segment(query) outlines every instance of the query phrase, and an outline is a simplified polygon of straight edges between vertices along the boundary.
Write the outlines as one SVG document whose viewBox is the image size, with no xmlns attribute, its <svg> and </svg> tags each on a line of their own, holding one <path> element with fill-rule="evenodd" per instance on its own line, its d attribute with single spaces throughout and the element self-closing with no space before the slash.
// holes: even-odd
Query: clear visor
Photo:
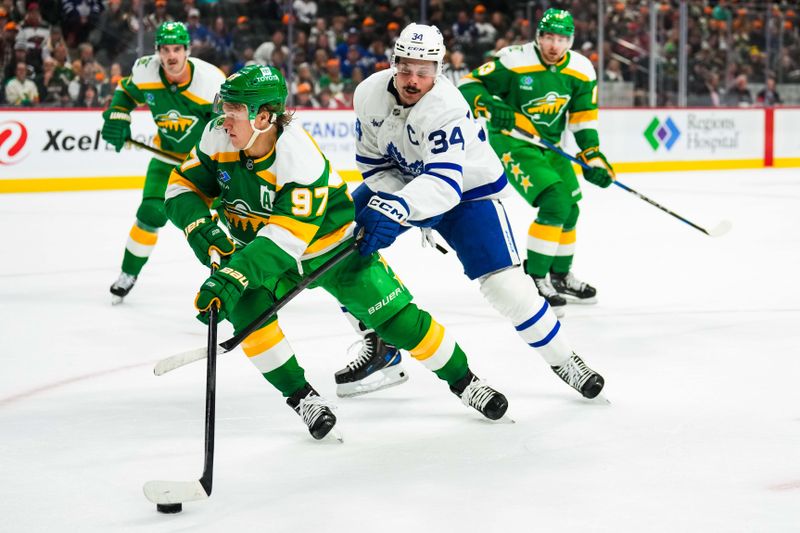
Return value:
<svg viewBox="0 0 800 533">
<path fill-rule="evenodd" d="M 227 119 L 228 118 L 235 120 L 248 120 L 249 118 L 248 108 L 245 104 L 237 103 L 225 102 L 219 93 L 215 97 L 213 105 L 213 112 L 222 115 Z"/>
<path fill-rule="evenodd" d="M 409 76 L 414 75 L 421 78 L 431 78 L 436 76 L 436 68 L 435 64 L 421 64 L 397 63 L 395 66 L 396 74 L 403 76 Z"/>
</svg>

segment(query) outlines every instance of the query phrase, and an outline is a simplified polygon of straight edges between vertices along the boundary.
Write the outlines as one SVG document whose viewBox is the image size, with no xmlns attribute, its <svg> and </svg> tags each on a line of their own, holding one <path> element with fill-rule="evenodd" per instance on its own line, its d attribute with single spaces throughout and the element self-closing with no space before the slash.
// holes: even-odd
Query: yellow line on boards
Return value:
<svg viewBox="0 0 800 533">
<path fill-rule="evenodd" d="M 71 191 L 109 190 L 126 189 L 141 189 L 144 184 L 144 176 L 122 176 L 116 177 L 68 178 L 39 178 L 17 179 L 0 179 L 0 193 L 58 192 Z"/>
<path fill-rule="evenodd" d="M 79 191 L 133 189 L 142 189 L 144 182 L 144 176 L 120 176 L 114 177 L 65 178 L 42 178 L 0 179 L 0 194 L 12 193 Z M 611 162 L 616 172 L 621 173 L 670 172 L 677 171 L 744 169 L 764 167 L 763 159 L 745 159 L 741 160 L 670 161 L 638 162 Z M 345 182 L 356 183 L 363 181 L 359 170 L 336 170 Z M 800 158 L 775 158 L 774 167 L 786 168 L 800 167 Z M 580 174 L 580 167 L 573 165 L 576 172 Z"/>
<path fill-rule="evenodd" d="M 775 158 L 773 162 L 774 167 L 788 168 L 789 167 L 800 167 L 800 158 Z"/>
</svg>

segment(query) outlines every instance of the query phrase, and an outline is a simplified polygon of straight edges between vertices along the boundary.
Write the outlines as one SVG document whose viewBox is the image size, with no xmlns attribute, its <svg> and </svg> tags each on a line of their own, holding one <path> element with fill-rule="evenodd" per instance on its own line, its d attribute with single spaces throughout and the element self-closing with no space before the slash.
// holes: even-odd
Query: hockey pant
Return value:
<svg viewBox="0 0 800 533">
<path fill-rule="evenodd" d="M 456 253 L 469 279 L 477 279 L 481 285 L 481 293 L 495 309 L 512 322 L 517 332 L 527 344 L 536 349 L 550 366 L 559 366 L 571 356 L 572 351 L 563 333 L 560 322 L 544 299 L 540 296 L 532 279 L 519 268 L 520 261 L 510 225 L 503 206 L 499 200 L 475 200 L 461 203 L 443 215 L 442 219 L 434 228 Z M 361 201 L 366 201 L 372 193 L 363 183 L 353 194 L 357 210 Z M 394 344 L 391 339 L 383 338 L 387 342 Z"/>
<path fill-rule="evenodd" d="M 407 351 L 441 379 L 452 385 L 464 377 L 469 369 L 466 355 L 445 328 L 433 319 L 430 314 L 413 304 L 410 292 L 405 288 L 385 261 L 376 253 L 368 257 L 352 254 L 320 278 L 312 287 L 322 287 L 350 310 L 356 318 L 378 333 L 384 340 Z M 276 318 L 247 337 L 242 344 L 243 350 L 262 375 L 287 398 L 306 384 L 305 375 L 288 340 L 284 336 Z M 246 326 L 284 294 L 293 288 L 301 278 L 295 271 L 277 280 L 272 280 L 265 286 L 246 290 L 229 318 L 237 331 Z M 328 258 L 329 253 L 304 264 L 304 271 L 309 272 Z"/>
</svg>

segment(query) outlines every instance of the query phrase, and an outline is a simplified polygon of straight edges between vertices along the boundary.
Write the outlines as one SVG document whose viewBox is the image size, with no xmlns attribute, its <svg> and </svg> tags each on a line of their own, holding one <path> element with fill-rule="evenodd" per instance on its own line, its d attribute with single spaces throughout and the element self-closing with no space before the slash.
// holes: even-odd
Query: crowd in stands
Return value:
<svg viewBox="0 0 800 533">
<path fill-rule="evenodd" d="M 105 107 L 121 77 L 127 75 L 137 56 L 153 53 L 154 30 L 164 21 L 185 21 L 192 39 L 191 54 L 216 65 L 229 74 L 251 63 L 270 64 L 282 69 L 290 82 L 290 100 L 295 107 L 350 108 L 355 85 L 374 72 L 389 67 L 393 44 L 405 24 L 420 20 L 419 2 L 385 0 L 0 0 L 0 106 Z M 791 1 L 698 0 L 689 2 L 688 55 L 690 105 L 774 105 L 782 103 L 775 83 L 800 83 L 800 18 Z M 443 32 L 448 50 L 444 74 L 454 82 L 505 46 L 531 41 L 544 3 L 506 0 L 429 0 L 426 5 L 427 23 L 436 25 Z M 649 16 L 647 0 L 604 1 L 603 83 L 631 82 L 637 105 L 646 105 L 650 58 Z M 658 105 L 675 105 L 678 85 L 678 0 L 663 0 L 658 5 Z M 597 70 L 598 3 L 584 0 L 548 1 L 548 6 L 569 9 L 576 20 L 574 48 L 593 60 Z M 752 82 L 762 83 L 764 89 L 755 96 L 750 89 Z"/>
</svg>

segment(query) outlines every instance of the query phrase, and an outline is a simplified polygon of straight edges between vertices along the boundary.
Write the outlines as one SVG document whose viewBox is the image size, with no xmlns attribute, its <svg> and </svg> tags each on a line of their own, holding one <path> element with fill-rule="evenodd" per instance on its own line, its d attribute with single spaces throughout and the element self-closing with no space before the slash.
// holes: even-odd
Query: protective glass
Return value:
<svg viewBox="0 0 800 533">
<path fill-rule="evenodd" d="M 397 74 L 405 76 L 409 76 L 414 75 L 421 78 L 428 78 L 436 76 L 436 66 L 431 64 L 423 65 L 404 63 L 400 63 L 395 66 Z"/>
<path fill-rule="evenodd" d="M 219 93 L 215 97 L 213 105 L 213 111 L 214 113 L 223 115 L 226 119 L 229 118 L 235 120 L 249 120 L 249 114 L 246 104 L 225 102 Z"/>
</svg>

